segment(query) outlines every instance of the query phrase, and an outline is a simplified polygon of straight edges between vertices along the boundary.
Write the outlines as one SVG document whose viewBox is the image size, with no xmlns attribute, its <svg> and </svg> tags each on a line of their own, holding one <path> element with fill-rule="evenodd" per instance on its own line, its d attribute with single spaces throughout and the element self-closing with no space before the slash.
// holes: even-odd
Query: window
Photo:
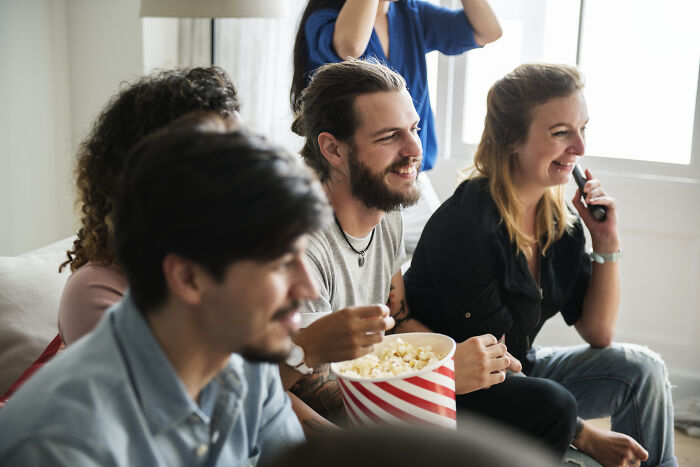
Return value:
<svg viewBox="0 0 700 467">
<path fill-rule="evenodd" d="M 698 58 L 700 54 L 700 28 L 696 25 L 700 14 L 700 2 L 689 0 L 615 0 L 605 2 L 593 1 L 585 2 L 580 65 L 586 77 L 586 93 L 591 119 L 588 153 L 592 155 L 689 165 L 691 161 L 691 150 L 698 78 Z"/>
<path fill-rule="evenodd" d="M 482 49 L 474 50 L 468 54 L 463 107 L 465 111 L 462 127 L 463 141 L 470 145 L 477 145 L 481 137 L 486 109 L 486 95 L 492 84 L 521 63 L 546 61 L 547 62 L 576 63 L 577 32 L 579 19 L 579 0 L 500 0 L 491 3 L 503 29 L 503 37 Z"/>
<path fill-rule="evenodd" d="M 453 87 L 445 76 L 440 76 L 438 89 L 452 90 L 451 96 L 438 97 L 438 103 L 453 100 L 464 104 L 453 106 L 450 116 L 454 134 L 440 140 L 449 146 L 448 153 L 469 158 L 480 138 L 486 109 L 486 93 L 493 82 L 521 63 L 541 61 L 577 64 L 587 79 L 585 93 L 591 118 L 588 128 L 587 154 L 616 160 L 618 168 L 625 169 L 623 160 L 652 161 L 644 170 L 675 175 L 683 173 L 669 165 L 690 165 L 697 97 L 700 44 L 700 29 L 694 23 L 700 16 L 700 2 L 692 0 L 609 0 L 604 2 L 579 0 L 490 0 L 505 32 L 498 42 L 454 59 L 455 63 L 440 69 L 454 69 Z"/>
</svg>

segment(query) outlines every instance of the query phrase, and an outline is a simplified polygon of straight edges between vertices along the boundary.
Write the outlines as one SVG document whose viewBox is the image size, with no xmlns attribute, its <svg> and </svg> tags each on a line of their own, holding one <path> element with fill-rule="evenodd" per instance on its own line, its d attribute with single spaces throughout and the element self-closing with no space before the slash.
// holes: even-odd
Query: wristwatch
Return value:
<svg viewBox="0 0 700 467">
<path fill-rule="evenodd" d="M 615 262 L 622 258 L 622 254 L 620 249 L 616 252 L 612 253 L 598 253 L 594 251 L 591 251 L 590 256 L 592 261 L 601 264 L 608 262 Z"/>
<path fill-rule="evenodd" d="M 292 343 L 292 347 L 290 352 L 285 361 L 287 365 L 293 368 L 303 375 L 308 375 L 312 373 L 313 369 L 304 363 L 305 354 L 303 348 L 296 344 Z"/>
</svg>

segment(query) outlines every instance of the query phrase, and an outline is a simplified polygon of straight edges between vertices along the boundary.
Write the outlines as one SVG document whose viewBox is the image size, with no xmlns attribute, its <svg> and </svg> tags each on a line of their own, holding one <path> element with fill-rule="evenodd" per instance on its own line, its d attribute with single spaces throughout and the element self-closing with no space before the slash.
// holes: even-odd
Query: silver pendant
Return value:
<svg viewBox="0 0 700 467">
<path fill-rule="evenodd" d="M 365 263 L 365 259 L 364 255 L 360 255 L 358 259 L 358 263 L 360 267 L 363 267 Z"/>
</svg>

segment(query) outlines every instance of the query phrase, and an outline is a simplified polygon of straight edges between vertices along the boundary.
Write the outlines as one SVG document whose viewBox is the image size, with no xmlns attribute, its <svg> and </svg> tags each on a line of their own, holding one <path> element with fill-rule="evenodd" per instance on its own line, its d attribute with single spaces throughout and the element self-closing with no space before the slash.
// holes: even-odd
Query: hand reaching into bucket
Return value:
<svg viewBox="0 0 700 467">
<path fill-rule="evenodd" d="M 391 329 L 394 325 L 394 320 L 389 314 L 389 309 L 385 304 L 350 307 L 337 311 L 317 320 L 301 331 L 295 336 L 295 342 L 303 347 L 306 353 L 306 363 L 310 366 L 316 366 L 322 363 L 327 363 L 353 359 L 371 352 L 374 344 L 381 342 L 385 331 Z"/>
</svg>

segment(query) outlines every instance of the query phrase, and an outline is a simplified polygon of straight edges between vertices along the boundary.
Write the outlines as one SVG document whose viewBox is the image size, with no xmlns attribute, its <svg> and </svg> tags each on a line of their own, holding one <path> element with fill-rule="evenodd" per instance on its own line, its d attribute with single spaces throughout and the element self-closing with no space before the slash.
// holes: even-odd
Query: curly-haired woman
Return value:
<svg viewBox="0 0 700 467">
<path fill-rule="evenodd" d="M 68 346 L 93 329 L 107 308 L 119 301 L 127 286 L 126 279 L 117 261 L 111 238 L 111 221 L 113 196 L 123 165 L 125 155 L 142 137 L 193 111 L 212 111 L 224 117 L 237 119 L 240 106 L 235 88 L 224 71 L 216 67 L 164 71 L 144 77 L 127 87 L 113 98 L 97 119 L 91 132 L 79 149 L 76 172 L 81 214 L 81 225 L 72 249 L 67 252 L 68 258 L 61 266 L 61 270 L 68 266 L 73 272 L 66 284 L 59 307 L 59 333 Z"/>
<path fill-rule="evenodd" d="M 108 308 L 120 300 L 127 286 L 126 279 L 117 261 L 111 238 L 112 200 L 126 154 L 144 136 L 191 112 L 198 111 L 212 111 L 235 124 L 239 121 L 237 92 L 226 73 L 219 67 L 163 71 L 143 77 L 114 96 L 97 119 L 90 134 L 80 146 L 76 167 L 77 185 L 81 207 L 81 225 L 72 249 L 67 252 L 68 258 L 60 267 L 59 272 L 68 266 L 73 272 L 66 283 L 59 306 L 58 334 L 35 361 L 0 397 L 0 406 L 45 363 L 68 345 L 92 330 Z"/>
</svg>

